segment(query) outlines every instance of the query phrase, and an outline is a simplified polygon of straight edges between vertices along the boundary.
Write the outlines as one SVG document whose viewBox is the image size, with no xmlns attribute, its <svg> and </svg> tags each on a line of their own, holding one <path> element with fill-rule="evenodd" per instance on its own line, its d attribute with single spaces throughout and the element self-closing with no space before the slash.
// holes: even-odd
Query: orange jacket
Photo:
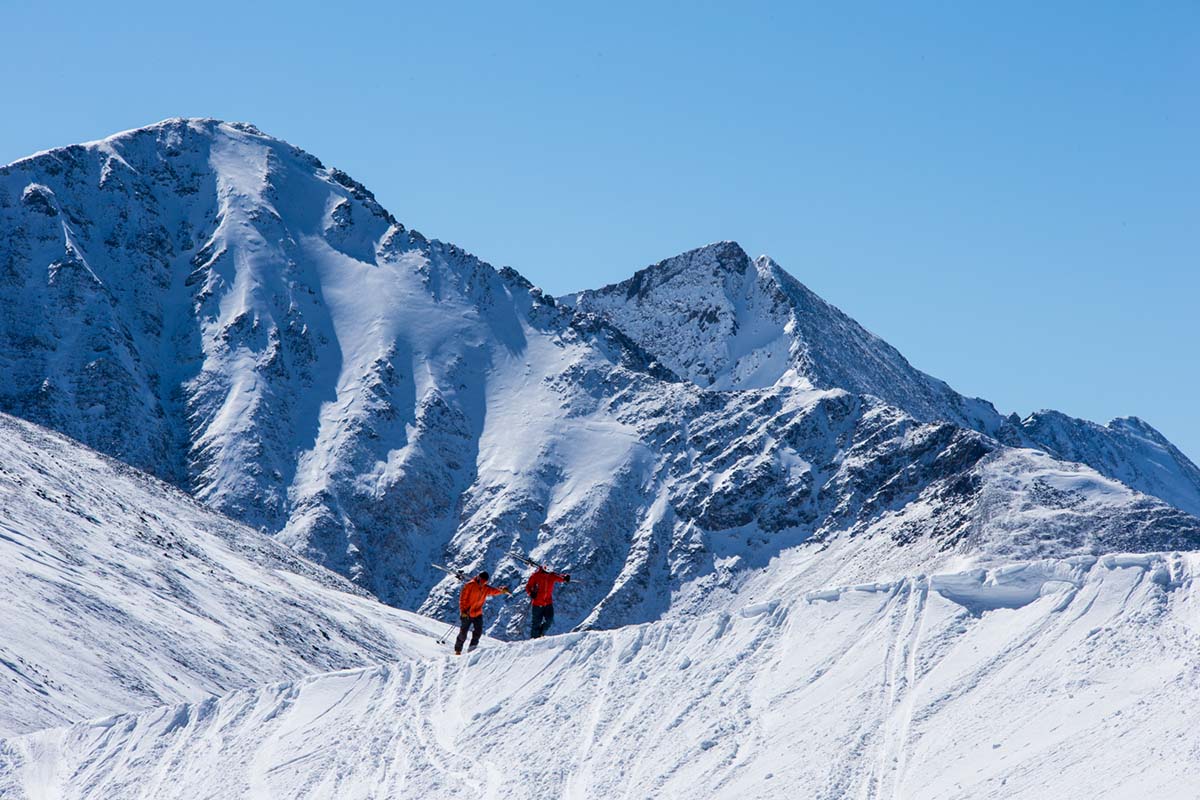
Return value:
<svg viewBox="0 0 1200 800">
<path fill-rule="evenodd" d="M 554 585 L 558 582 L 562 582 L 566 579 L 561 575 L 538 568 L 529 578 L 526 585 L 526 591 L 532 598 L 531 602 L 533 606 L 541 607 L 550 606 L 553 602 L 552 598 Z"/>
<path fill-rule="evenodd" d="M 484 604 L 488 597 L 505 593 L 506 590 L 490 586 L 476 577 L 464 585 L 460 594 L 460 613 L 465 616 L 472 617 L 482 616 Z"/>
</svg>

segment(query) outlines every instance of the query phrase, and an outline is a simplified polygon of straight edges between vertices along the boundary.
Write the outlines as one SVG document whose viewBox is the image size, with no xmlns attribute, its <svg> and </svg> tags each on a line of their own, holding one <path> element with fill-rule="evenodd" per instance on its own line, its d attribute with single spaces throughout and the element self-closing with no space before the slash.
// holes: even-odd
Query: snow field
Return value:
<svg viewBox="0 0 1200 800">
<path fill-rule="evenodd" d="M 1166 554 L 1022 565 L 967 575 L 914 578 L 751 604 L 736 611 L 507 645 L 492 642 L 470 657 L 434 656 L 308 678 L 199 702 L 9 739 L 1 756 L 4 796 L 31 798 L 406 797 L 731 797 L 902 798 L 1188 797 L 1197 760 L 1191 699 L 1200 688 L 1194 579 L 1199 562 L 1194 555 Z M 1043 585 L 1018 603 L 1011 586 Z M 960 601 L 966 585 L 977 587 L 965 605 Z"/>
</svg>

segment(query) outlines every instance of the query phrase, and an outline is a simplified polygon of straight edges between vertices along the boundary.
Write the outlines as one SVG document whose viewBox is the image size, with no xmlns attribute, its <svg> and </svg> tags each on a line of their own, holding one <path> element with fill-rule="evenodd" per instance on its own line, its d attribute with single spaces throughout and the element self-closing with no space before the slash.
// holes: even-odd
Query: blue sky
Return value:
<svg viewBox="0 0 1200 800">
<path fill-rule="evenodd" d="M 621 280 L 641 266 L 710 241 L 736 238 L 753 254 L 769 253 L 806 284 L 895 345 L 917 366 L 1010 412 L 1049 407 L 1103 421 L 1118 415 L 1141 415 L 1199 460 L 1200 134 L 1200 3 L 1037 3 L 679 4 L 606 3 L 569 11 L 561 5 L 360 3 L 347 12 L 327 3 L 252 4 L 217 2 L 202 4 L 13 4 L 0 5 L 4 46 L 0 48 L 0 162 L 177 115 L 248 120 L 358 177 L 403 221 L 432 236 L 457 242 L 496 265 L 509 264 L 555 293 Z"/>
</svg>

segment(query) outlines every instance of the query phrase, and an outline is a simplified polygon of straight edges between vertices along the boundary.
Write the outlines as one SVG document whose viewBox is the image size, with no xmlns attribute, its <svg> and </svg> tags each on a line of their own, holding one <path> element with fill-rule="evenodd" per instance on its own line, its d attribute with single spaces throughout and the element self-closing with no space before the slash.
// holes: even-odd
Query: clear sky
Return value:
<svg viewBox="0 0 1200 800">
<path fill-rule="evenodd" d="M 1200 461 L 1200 2 L 920 3 L 598 3 L 568 11 L 565 3 L 334 3 L 19 3 L 0 1 L 0 164 L 45 148 L 97 138 L 174 115 L 247 120 L 359 178 L 399 219 L 431 236 L 456 242 L 497 265 L 509 264 L 552 293 L 616 282 L 648 263 L 718 239 L 738 239 L 753 255 L 768 252 L 807 285 L 899 348 L 917 366 L 1009 412 L 1051 407 L 1099 421 L 1128 414 L 1144 417 Z"/>
</svg>

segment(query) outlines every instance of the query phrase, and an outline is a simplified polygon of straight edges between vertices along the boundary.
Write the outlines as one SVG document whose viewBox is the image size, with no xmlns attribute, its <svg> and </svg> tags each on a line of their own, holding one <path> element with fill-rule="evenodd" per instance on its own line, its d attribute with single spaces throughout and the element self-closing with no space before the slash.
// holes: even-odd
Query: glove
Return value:
<svg viewBox="0 0 1200 800">
<path fill-rule="evenodd" d="M 564 574 L 563 577 L 564 583 L 569 583 L 571 578 L 570 574 Z"/>
</svg>

